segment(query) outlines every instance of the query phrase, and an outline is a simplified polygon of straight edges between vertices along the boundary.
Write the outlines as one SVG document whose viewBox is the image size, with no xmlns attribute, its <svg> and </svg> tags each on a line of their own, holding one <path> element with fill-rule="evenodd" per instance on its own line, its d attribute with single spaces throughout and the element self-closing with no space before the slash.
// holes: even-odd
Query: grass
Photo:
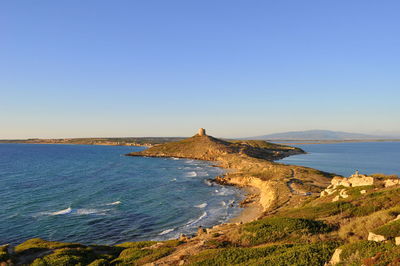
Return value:
<svg viewBox="0 0 400 266">
<path fill-rule="evenodd" d="M 358 242 L 344 245 L 344 246 L 339 247 L 343 250 L 340 256 L 341 261 L 342 261 L 339 265 L 392 265 L 400 265 L 400 247 L 395 245 L 392 243 L 388 243 L 369 241 L 360 241 Z"/>
<path fill-rule="evenodd" d="M 242 239 L 242 243 L 250 245 L 254 245 L 279 241 L 285 239 L 291 239 L 295 241 L 299 240 L 299 237 L 314 234 L 331 232 L 332 228 L 328 225 L 320 221 L 317 221 L 299 218 L 294 218 L 275 217 L 271 218 L 267 218 L 249 223 L 243 226 Z"/>
<path fill-rule="evenodd" d="M 127 248 L 142 248 L 151 246 L 157 243 L 156 241 L 140 241 L 136 242 L 125 242 L 121 244 L 116 245 L 116 247 Z"/>
<path fill-rule="evenodd" d="M 140 265 L 151 262 L 168 255 L 174 251 L 174 248 L 168 247 L 160 247 L 156 249 L 146 249 L 132 248 L 128 248 L 122 251 L 118 258 L 112 261 L 112 265 Z"/>
<path fill-rule="evenodd" d="M 301 207 L 290 209 L 285 211 L 280 215 L 290 217 L 299 218 L 312 219 L 323 218 L 340 214 L 354 207 L 351 203 L 347 202 L 338 201 L 336 202 L 322 202 L 315 204 L 315 202 L 312 202 Z"/>
<path fill-rule="evenodd" d="M 374 230 L 373 231 L 375 234 L 382 235 L 388 238 L 393 238 L 399 236 L 400 236 L 400 220 L 396 220 L 388 223 L 382 226 L 377 228 Z"/>
<path fill-rule="evenodd" d="M 20 253 L 26 251 L 30 249 L 50 249 L 67 248 L 65 247 L 73 248 L 84 247 L 83 245 L 76 243 L 67 243 L 52 241 L 48 241 L 38 238 L 34 238 L 29 240 L 28 240 L 21 244 L 15 247 L 15 252 Z"/>
<path fill-rule="evenodd" d="M 88 265 L 93 261 L 97 259 L 97 256 L 91 248 L 73 248 L 75 249 L 67 248 L 62 248 L 56 250 L 51 254 L 35 260 L 31 265 L 34 266 L 40 266 L 57 265 L 61 266 L 78 265 Z"/>
<path fill-rule="evenodd" d="M 322 243 L 308 244 L 294 244 L 276 245 L 260 248 L 231 248 L 219 250 L 209 250 L 201 253 L 193 257 L 191 261 L 192 265 L 260 265 L 322 265 L 329 260 L 336 247 L 340 244 L 336 242 L 320 242 Z"/>
</svg>

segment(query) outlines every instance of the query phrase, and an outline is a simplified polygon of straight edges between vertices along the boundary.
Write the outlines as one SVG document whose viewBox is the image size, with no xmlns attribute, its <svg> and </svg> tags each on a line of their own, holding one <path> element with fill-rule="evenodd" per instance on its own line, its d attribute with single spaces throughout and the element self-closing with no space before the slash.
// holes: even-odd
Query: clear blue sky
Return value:
<svg viewBox="0 0 400 266">
<path fill-rule="evenodd" d="M 9 0 L 0 2 L 0 138 L 118 136 L 190 136 L 200 127 L 206 127 L 211 135 L 223 137 L 251 136 L 284 131 L 314 129 L 325 129 L 367 133 L 400 132 L 400 2 L 381 0 L 289 1 L 175 0 L 143 1 L 60 0 L 36 1 Z"/>
</svg>

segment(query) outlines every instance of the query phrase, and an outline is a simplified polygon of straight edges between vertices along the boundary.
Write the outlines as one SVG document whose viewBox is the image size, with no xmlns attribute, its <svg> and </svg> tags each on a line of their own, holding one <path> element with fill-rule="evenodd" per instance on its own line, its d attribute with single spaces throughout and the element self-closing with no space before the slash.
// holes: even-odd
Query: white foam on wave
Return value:
<svg viewBox="0 0 400 266">
<path fill-rule="evenodd" d="M 191 226 L 197 223 L 205 217 L 207 216 L 207 212 L 203 212 L 201 215 L 201 216 L 194 220 L 190 220 L 187 224 L 187 226 Z"/>
<path fill-rule="evenodd" d="M 173 157 L 172 156 L 172 160 L 181 160 L 179 158 Z"/>
<path fill-rule="evenodd" d="M 201 203 L 203 204 L 195 205 L 196 208 L 203 208 L 207 207 L 208 204 L 206 203 Z"/>
<path fill-rule="evenodd" d="M 173 227 L 172 229 L 168 229 L 163 231 L 160 233 L 158 234 L 160 235 L 164 235 L 169 233 L 175 230 L 174 229 Z"/>
<path fill-rule="evenodd" d="M 67 208 L 62 210 L 61 210 L 53 212 L 43 212 L 39 213 L 36 215 L 34 215 L 34 217 L 43 216 L 54 216 L 71 214 L 72 215 L 88 215 L 92 214 L 101 215 L 106 215 L 106 212 L 111 210 L 109 209 L 89 209 L 83 208 L 77 209 L 73 209 L 70 207 Z M 119 204 L 119 203 L 114 202 L 114 205 Z"/>
<path fill-rule="evenodd" d="M 88 215 L 92 214 L 105 215 L 105 213 L 104 212 L 108 210 L 94 209 L 87 209 L 83 208 L 81 209 L 77 209 L 75 213 L 78 215 Z"/>
<path fill-rule="evenodd" d="M 68 209 L 64 209 L 59 211 L 48 213 L 48 214 L 53 216 L 54 215 L 63 215 L 71 213 L 72 211 L 71 207 L 66 208 Z"/>
<path fill-rule="evenodd" d="M 177 180 L 178 179 L 174 178 L 170 181 L 174 182 L 177 181 Z"/>
<path fill-rule="evenodd" d="M 216 189 L 215 192 L 217 195 L 224 196 L 231 195 L 235 194 L 235 191 L 222 187 L 220 190 Z"/>
<path fill-rule="evenodd" d="M 110 206 L 114 205 L 118 205 L 122 203 L 121 201 L 116 201 L 114 202 L 105 204 L 105 205 Z"/>
<path fill-rule="evenodd" d="M 209 186 L 213 186 L 213 184 L 210 180 L 206 179 L 205 178 L 204 183 Z"/>
<path fill-rule="evenodd" d="M 194 171 L 189 171 L 191 172 L 186 173 L 186 177 L 196 177 L 197 175 L 198 174 Z"/>
</svg>

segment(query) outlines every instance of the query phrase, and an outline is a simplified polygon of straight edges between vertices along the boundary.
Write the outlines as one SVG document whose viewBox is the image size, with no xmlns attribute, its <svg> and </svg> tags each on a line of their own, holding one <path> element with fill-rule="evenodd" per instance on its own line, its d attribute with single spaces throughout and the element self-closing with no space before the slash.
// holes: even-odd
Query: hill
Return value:
<svg viewBox="0 0 400 266">
<path fill-rule="evenodd" d="M 259 136 L 249 138 L 247 139 L 268 140 L 352 140 L 365 139 L 363 140 L 372 139 L 385 139 L 389 138 L 380 136 L 363 134 L 357 133 L 353 133 L 337 131 L 321 130 L 309 130 L 305 131 L 297 131 L 278 133 Z"/>
<path fill-rule="evenodd" d="M 130 153 L 129 156 L 169 157 L 183 158 L 187 158 L 212 161 L 218 160 L 221 157 L 230 154 L 242 154 L 250 157 L 271 160 L 276 160 L 291 155 L 304 153 L 302 149 L 283 145 L 270 143 L 259 140 L 248 140 L 228 141 L 219 139 L 206 135 L 199 136 L 197 133 L 195 136 L 179 141 L 165 143 L 161 145 L 157 145 L 143 151 Z"/>
</svg>

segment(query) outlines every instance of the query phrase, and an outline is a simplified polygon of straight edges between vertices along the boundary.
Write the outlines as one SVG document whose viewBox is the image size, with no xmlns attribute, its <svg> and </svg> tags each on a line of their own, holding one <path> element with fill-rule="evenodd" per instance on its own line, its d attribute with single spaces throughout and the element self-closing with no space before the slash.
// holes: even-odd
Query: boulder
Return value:
<svg viewBox="0 0 400 266">
<path fill-rule="evenodd" d="M 361 190 L 360 193 L 362 194 L 366 194 L 368 192 L 365 190 Z"/>
<path fill-rule="evenodd" d="M 381 242 L 386 240 L 386 237 L 382 235 L 374 234 L 373 232 L 369 232 L 368 239 L 370 241 Z"/>
<path fill-rule="evenodd" d="M 335 265 L 341 262 L 340 257 L 341 252 L 342 254 L 342 249 L 339 248 L 335 250 L 329 263 L 331 265 Z"/>
<path fill-rule="evenodd" d="M 374 183 L 374 178 L 370 176 L 360 175 L 358 176 L 356 176 L 348 178 L 348 180 L 351 184 L 352 187 L 365 186 L 373 185 Z"/>
<path fill-rule="evenodd" d="M 197 232 L 197 234 L 198 236 L 206 234 L 208 232 L 201 226 L 199 226 Z"/>
<path fill-rule="evenodd" d="M 338 195 L 336 196 L 332 199 L 332 202 L 336 202 L 337 201 L 340 199 L 340 196 Z"/>
<path fill-rule="evenodd" d="M 398 185 L 400 184 L 400 179 L 388 179 L 384 181 L 384 185 L 385 187 L 389 187 L 393 186 Z"/>
<path fill-rule="evenodd" d="M 395 237 L 395 243 L 396 245 L 400 245 L 400 235 L 399 237 Z"/>
<path fill-rule="evenodd" d="M 347 198 L 350 196 L 346 193 L 348 192 L 344 189 L 343 189 L 339 192 L 339 196 L 343 198 Z"/>
</svg>

